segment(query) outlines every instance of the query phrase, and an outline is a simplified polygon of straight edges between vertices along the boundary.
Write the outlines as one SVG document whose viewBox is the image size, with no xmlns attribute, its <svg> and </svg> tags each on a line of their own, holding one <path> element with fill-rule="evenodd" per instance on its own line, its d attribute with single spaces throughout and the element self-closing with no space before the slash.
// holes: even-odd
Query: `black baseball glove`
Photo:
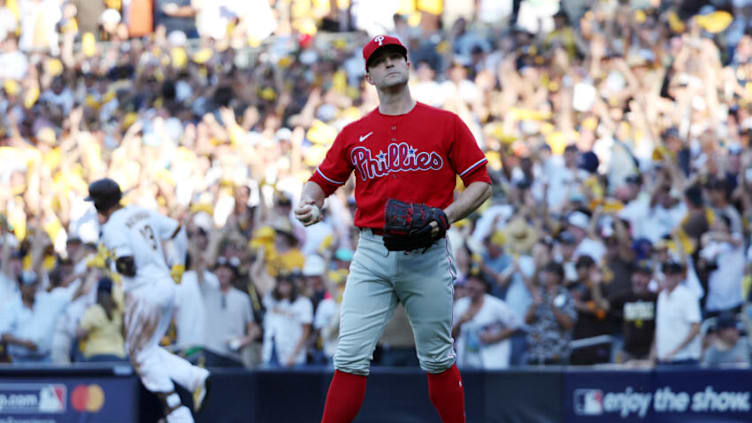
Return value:
<svg viewBox="0 0 752 423">
<path fill-rule="evenodd" d="M 384 244 L 389 251 L 404 251 L 422 249 L 427 249 L 437 240 L 444 237 L 450 225 L 447 217 L 443 210 L 422 204 L 408 203 L 393 199 L 388 199 L 385 211 Z M 437 222 L 439 230 L 437 234 L 432 234 L 431 222 Z"/>
</svg>

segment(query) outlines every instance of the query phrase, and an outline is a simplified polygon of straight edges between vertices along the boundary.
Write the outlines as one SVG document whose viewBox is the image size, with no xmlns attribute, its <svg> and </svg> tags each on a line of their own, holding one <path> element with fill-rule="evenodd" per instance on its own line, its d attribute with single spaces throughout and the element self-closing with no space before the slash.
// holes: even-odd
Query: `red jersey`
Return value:
<svg viewBox="0 0 752 423">
<path fill-rule="evenodd" d="M 477 181 L 491 183 L 486 167 L 487 160 L 467 127 L 456 114 L 417 102 L 411 111 L 402 115 L 383 115 L 377 108 L 359 120 L 346 126 L 338 135 L 323 161 L 309 179 L 322 188 L 326 196 L 330 195 L 349 178 L 350 173 L 354 170 L 356 178 L 355 197 L 357 208 L 354 223 L 356 227 L 383 228 L 385 203 L 390 197 L 407 202 L 422 203 L 434 207 L 445 208 L 453 202 L 457 174 L 466 186 Z"/>
</svg>

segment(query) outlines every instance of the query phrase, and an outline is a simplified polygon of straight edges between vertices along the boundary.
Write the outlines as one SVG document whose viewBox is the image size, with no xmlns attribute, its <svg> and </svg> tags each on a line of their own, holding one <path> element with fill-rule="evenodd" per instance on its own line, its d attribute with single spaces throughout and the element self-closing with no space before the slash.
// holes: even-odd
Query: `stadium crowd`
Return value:
<svg viewBox="0 0 752 423">
<path fill-rule="evenodd" d="M 448 233 L 458 272 L 453 332 L 460 367 L 494 369 L 518 365 L 749 365 L 752 357 L 748 342 L 752 212 L 752 1 L 570 0 L 476 1 L 194 1 L 0 0 L 0 213 L 0 331 L 3 361 L 22 363 L 126 360 L 122 334 L 123 293 L 99 240 L 97 216 L 87 197 L 87 183 L 107 175 L 124 188 L 124 203 L 137 203 L 181 220 L 191 241 L 186 269 L 173 269 L 179 289 L 173 326 L 162 343 L 206 366 L 287 367 L 329 364 L 336 345 L 339 305 L 359 230 L 352 226 L 354 178 L 326 202 L 324 221 L 305 229 L 290 216 L 300 190 L 342 127 L 376 107 L 376 91 L 365 82 L 360 47 L 369 36 L 383 32 L 397 36 L 408 46 L 412 66 L 411 93 L 420 102 L 456 112 L 470 128 L 488 159 L 495 194 L 481 211 L 454 225 Z M 375 353 L 376 364 L 417 367 L 412 334 L 405 312 L 398 308 Z"/>
</svg>

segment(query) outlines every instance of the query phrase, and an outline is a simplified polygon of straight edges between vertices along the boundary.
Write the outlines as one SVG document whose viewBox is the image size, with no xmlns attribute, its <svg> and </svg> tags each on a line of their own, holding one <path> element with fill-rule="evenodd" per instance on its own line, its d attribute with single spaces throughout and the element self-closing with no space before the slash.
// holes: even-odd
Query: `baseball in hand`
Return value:
<svg viewBox="0 0 752 423">
<path fill-rule="evenodd" d="M 314 205 L 311 205 L 311 217 L 309 221 L 309 224 L 317 223 L 320 220 L 321 216 L 321 212 L 318 206 Z"/>
<path fill-rule="evenodd" d="M 321 220 L 321 210 L 314 204 L 301 204 L 296 208 L 295 213 L 296 218 L 305 226 L 311 225 Z"/>
</svg>

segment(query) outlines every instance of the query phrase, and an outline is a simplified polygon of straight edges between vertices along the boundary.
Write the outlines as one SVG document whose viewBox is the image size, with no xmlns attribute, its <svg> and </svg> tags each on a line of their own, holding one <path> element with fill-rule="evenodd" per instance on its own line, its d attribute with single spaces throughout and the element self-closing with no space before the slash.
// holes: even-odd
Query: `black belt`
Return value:
<svg viewBox="0 0 752 423">
<path fill-rule="evenodd" d="M 374 228 L 362 227 L 358 229 L 362 230 L 360 231 L 369 230 L 375 235 L 383 236 L 384 234 L 385 233 L 383 228 Z"/>
</svg>

